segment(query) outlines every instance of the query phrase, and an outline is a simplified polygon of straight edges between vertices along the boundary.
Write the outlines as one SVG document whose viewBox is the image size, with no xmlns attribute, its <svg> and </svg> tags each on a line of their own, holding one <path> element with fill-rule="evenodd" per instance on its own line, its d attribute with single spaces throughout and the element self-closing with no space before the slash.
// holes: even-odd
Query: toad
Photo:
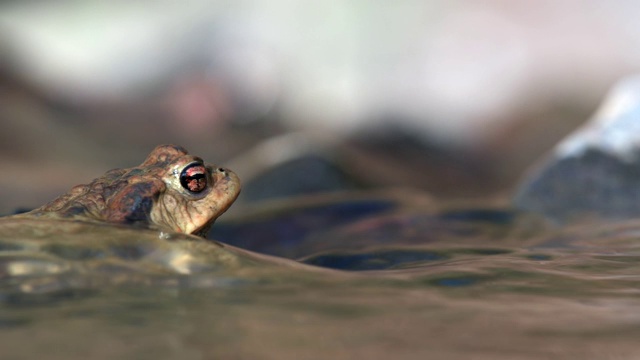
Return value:
<svg viewBox="0 0 640 360">
<path fill-rule="evenodd" d="M 227 210 L 237 197 L 241 187 L 238 175 L 227 169 L 207 164 L 200 158 L 189 154 L 184 148 L 173 145 L 162 145 L 155 148 L 141 165 L 132 168 L 111 170 L 88 184 L 75 186 L 70 191 L 47 204 L 30 212 L 14 216 L 18 218 L 64 219 L 121 224 L 126 224 L 169 232 L 175 232 L 205 236 L 215 219 Z"/>
</svg>

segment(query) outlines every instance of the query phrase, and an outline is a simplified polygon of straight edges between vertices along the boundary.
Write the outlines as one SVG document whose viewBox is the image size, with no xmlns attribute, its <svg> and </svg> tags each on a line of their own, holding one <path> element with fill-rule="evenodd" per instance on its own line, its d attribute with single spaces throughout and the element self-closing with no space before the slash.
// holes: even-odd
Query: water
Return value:
<svg viewBox="0 0 640 360">
<path fill-rule="evenodd" d="M 231 247 L 175 236 L 166 241 L 151 231 L 74 223 L 60 228 L 53 224 L 5 224 L 0 227 L 0 347 L 1 359 L 177 359 L 544 359 L 640 359 L 637 340 L 640 335 L 640 222 L 613 224 L 585 224 L 559 229 L 486 212 L 457 213 L 367 217 L 353 224 L 326 231 L 334 235 L 323 250 L 308 240 L 294 251 L 305 263 L 332 267 L 327 269 L 276 258 L 254 255 Z M 374 231 L 379 235 L 402 219 L 403 223 L 395 243 L 381 239 L 364 246 L 360 238 Z M 348 237 L 354 244 L 339 247 Z"/>
</svg>

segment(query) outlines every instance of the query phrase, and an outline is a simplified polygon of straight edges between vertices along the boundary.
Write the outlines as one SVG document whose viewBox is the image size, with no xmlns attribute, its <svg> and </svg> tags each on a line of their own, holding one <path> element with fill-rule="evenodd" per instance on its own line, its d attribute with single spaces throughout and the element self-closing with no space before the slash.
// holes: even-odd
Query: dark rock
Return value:
<svg viewBox="0 0 640 360">
<path fill-rule="evenodd" d="M 640 217 L 640 76 L 625 80 L 615 87 L 591 121 L 568 137 L 556 147 L 550 157 L 520 185 L 513 202 L 517 208 L 540 213 L 550 219 L 560 222 L 565 222 L 587 216 L 605 219 L 621 220 Z"/>
<path fill-rule="evenodd" d="M 288 197 L 326 192 L 357 189 L 359 187 L 341 169 L 336 163 L 329 158 L 318 154 L 309 153 L 273 167 L 250 180 L 243 185 L 241 201 L 250 202 L 276 198 Z"/>
</svg>

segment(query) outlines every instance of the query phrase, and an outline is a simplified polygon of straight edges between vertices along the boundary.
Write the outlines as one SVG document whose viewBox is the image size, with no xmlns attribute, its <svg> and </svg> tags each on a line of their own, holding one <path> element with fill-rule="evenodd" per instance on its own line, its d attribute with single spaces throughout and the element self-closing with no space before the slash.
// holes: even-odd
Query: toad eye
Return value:
<svg viewBox="0 0 640 360">
<path fill-rule="evenodd" d="M 190 192 L 197 193 L 201 192 L 207 188 L 207 184 L 208 180 L 207 175 L 207 171 L 204 165 L 200 163 L 192 163 L 183 169 L 180 175 L 180 182 L 183 188 L 190 191 Z"/>
</svg>

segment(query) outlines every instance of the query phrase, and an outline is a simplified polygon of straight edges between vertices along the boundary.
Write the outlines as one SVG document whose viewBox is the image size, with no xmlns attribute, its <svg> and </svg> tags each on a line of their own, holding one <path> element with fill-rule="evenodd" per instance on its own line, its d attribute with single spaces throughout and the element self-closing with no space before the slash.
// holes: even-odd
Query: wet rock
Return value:
<svg viewBox="0 0 640 360">
<path fill-rule="evenodd" d="M 278 198 L 345 190 L 353 190 L 358 188 L 357 184 L 331 159 L 320 154 L 309 153 L 275 166 L 247 182 L 243 187 L 242 201 L 249 202 Z"/>
<path fill-rule="evenodd" d="M 551 219 L 561 222 L 565 222 L 586 216 L 612 220 L 636 218 L 640 216 L 640 76 L 634 76 L 623 81 L 613 88 L 606 100 L 588 123 L 561 142 L 553 151 L 551 155 L 522 182 L 513 201 L 517 208 L 540 213 Z"/>
<path fill-rule="evenodd" d="M 437 140 L 423 134 L 417 129 L 407 127 L 401 124 L 391 124 L 394 117 L 387 122 L 381 121 L 376 127 L 364 128 L 345 138 L 331 133 L 292 132 L 266 139 L 225 164 L 239 174 L 243 183 L 243 190 L 238 200 L 240 204 L 272 199 L 331 192 L 393 188 L 412 188 L 426 191 L 442 199 L 462 199 L 481 196 L 494 192 L 498 183 L 493 158 L 488 158 L 481 149 L 463 149 Z"/>
<path fill-rule="evenodd" d="M 468 149 L 456 146 L 410 126 L 403 124 L 408 121 L 396 116 L 382 117 L 378 125 L 363 129 L 349 137 L 340 147 L 341 154 L 348 165 L 348 171 L 362 183 L 372 187 L 405 187 L 425 190 L 438 197 L 444 199 L 476 197 L 494 191 L 493 184 L 497 184 L 495 170 L 490 166 L 493 162 L 485 156 L 484 151 L 478 148 Z"/>
</svg>

